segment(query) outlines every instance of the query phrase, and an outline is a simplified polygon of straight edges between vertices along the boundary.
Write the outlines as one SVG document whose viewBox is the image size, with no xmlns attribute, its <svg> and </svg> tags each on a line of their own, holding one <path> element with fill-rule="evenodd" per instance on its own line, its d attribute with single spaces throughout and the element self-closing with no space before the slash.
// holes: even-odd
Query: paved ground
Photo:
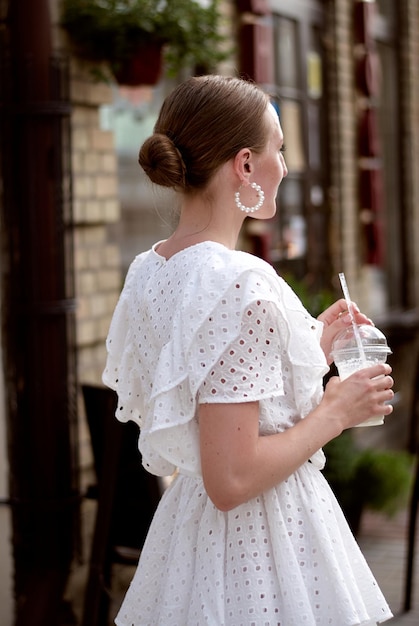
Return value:
<svg viewBox="0 0 419 626">
<path fill-rule="evenodd" d="M 411 602 L 412 609 L 408 613 L 403 613 L 407 546 L 407 533 L 408 517 L 407 512 L 403 512 L 395 518 L 390 520 L 370 513 L 364 516 L 359 542 L 365 556 L 380 585 L 395 617 L 388 624 L 404 626 L 419 626 L 419 519 L 416 525 L 417 530 L 414 572 L 414 581 Z"/>
</svg>

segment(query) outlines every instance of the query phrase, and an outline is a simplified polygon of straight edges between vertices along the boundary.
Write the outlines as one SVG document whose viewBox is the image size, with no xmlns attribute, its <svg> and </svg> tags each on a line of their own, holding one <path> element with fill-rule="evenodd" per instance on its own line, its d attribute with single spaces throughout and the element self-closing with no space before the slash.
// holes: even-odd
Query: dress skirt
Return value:
<svg viewBox="0 0 419 626">
<path fill-rule="evenodd" d="M 115 622 L 119 626 L 324 626 L 347 626 L 374 624 L 388 620 L 392 614 L 349 528 L 342 512 L 328 484 L 319 469 L 308 461 L 284 482 L 230 511 L 222 512 L 216 508 L 206 494 L 201 477 L 179 475 L 165 492 L 151 525 L 137 570 Z"/>
</svg>

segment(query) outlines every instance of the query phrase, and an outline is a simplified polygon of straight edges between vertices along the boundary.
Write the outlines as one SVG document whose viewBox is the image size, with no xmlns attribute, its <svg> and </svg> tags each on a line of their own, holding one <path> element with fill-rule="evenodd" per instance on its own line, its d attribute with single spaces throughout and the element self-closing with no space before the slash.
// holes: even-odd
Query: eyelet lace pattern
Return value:
<svg viewBox="0 0 419 626">
<path fill-rule="evenodd" d="M 108 358 L 102 380 L 119 394 L 117 417 L 124 421 L 132 419 L 141 426 L 139 446 L 145 468 L 158 475 L 171 475 L 176 468 L 180 473 L 162 497 L 143 550 L 139 566 L 116 620 L 117 626 L 297 626 L 374 624 L 392 615 L 369 569 L 320 470 L 325 462 L 322 450 L 280 485 L 227 513 L 217 510 L 206 495 L 201 478 L 197 413 L 198 403 L 260 401 L 260 434 L 280 433 L 306 416 L 322 398 L 322 378 L 328 368 L 318 342 L 323 326 L 309 315 L 291 289 L 268 264 L 246 253 L 228 250 L 217 243 L 205 242 L 183 250 L 167 261 L 153 250 L 139 255 L 131 265 L 111 325 L 107 342 Z"/>
</svg>

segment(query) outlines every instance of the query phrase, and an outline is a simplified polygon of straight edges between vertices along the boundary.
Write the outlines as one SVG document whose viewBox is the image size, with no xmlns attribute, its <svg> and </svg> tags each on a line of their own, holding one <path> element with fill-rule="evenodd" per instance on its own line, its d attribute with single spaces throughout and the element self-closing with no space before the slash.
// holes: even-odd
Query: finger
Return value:
<svg viewBox="0 0 419 626">
<path fill-rule="evenodd" d="M 318 316 L 318 319 L 325 322 L 329 324 L 333 323 L 338 317 L 340 313 L 348 309 L 345 299 L 341 298 L 335 302 L 331 305 L 324 311 Z"/>
<path fill-rule="evenodd" d="M 383 376 L 387 376 L 391 373 L 392 369 L 390 365 L 386 363 L 380 363 L 373 365 L 368 365 L 364 368 L 358 371 L 362 376 L 366 376 L 369 378 L 374 379 L 383 378 Z"/>
<path fill-rule="evenodd" d="M 380 414 L 382 412 L 383 414 L 387 416 L 391 414 L 393 411 L 393 406 L 390 404 L 389 404 L 386 402 L 380 410 Z"/>
<path fill-rule="evenodd" d="M 356 312 L 354 315 L 354 319 L 357 324 L 367 324 L 373 326 L 375 326 L 374 322 L 364 314 L 360 312 Z"/>
<path fill-rule="evenodd" d="M 351 301 L 349 305 L 345 300 L 341 299 L 336 303 L 338 306 L 337 310 L 335 310 L 335 318 L 333 321 L 343 322 L 343 325 L 348 325 L 354 321 L 358 324 L 367 323 L 372 323 L 360 310 L 358 306 L 355 302 Z"/>
<path fill-rule="evenodd" d="M 339 306 L 339 311 L 337 315 L 338 319 L 349 314 L 350 315 L 354 315 L 360 313 L 360 310 L 358 306 L 355 302 L 351 301 L 348 308 L 348 302 L 344 299 L 340 299 L 337 303 Z"/>
<path fill-rule="evenodd" d="M 351 301 L 348 308 L 348 303 L 345 299 L 341 299 L 336 302 L 337 306 L 337 310 L 335 313 L 337 319 L 348 316 L 352 317 L 352 316 L 360 313 L 360 310 L 358 306 L 355 302 Z"/>
<path fill-rule="evenodd" d="M 389 390 L 393 387 L 394 383 L 394 381 L 392 377 L 387 375 L 383 377 L 383 384 L 382 388 L 385 390 Z"/>
<path fill-rule="evenodd" d="M 393 380 L 389 377 L 385 377 L 384 379 L 383 377 L 383 381 L 377 388 L 377 390 L 381 397 L 385 399 L 382 401 L 386 402 L 394 397 L 394 393 L 392 389 L 393 384 Z"/>
<path fill-rule="evenodd" d="M 341 322 L 343 326 L 344 325 L 347 326 L 351 324 L 353 318 L 350 312 L 347 309 L 343 311 L 338 314 L 336 322 Z"/>
<path fill-rule="evenodd" d="M 386 403 L 391 401 L 394 397 L 395 395 L 393 390 L 391 389 L 387 389 L 386 392 L 386 396 L 387 396 L 385 401 Z"/>
</svg>

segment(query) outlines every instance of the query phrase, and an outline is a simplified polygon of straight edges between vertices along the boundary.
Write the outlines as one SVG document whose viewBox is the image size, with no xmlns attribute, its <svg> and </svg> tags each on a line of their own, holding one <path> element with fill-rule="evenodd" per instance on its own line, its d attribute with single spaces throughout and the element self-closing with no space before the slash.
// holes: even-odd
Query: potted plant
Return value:
<svg viewBox="0 0 419 626">
<path fill-rule="evenodd" d="M 407 505 L 412 482 L 412 470 L 413 462 L 412 457 L 408 452 L 373 449 L 369 448 L 361 449 L 356 444 L 351 431 L 347 430 L 338 437 L 327 444 L 324 448 L 327 461 L 323 472 L 331 486 L 344 512 L 350 526 L 355 535 L 359 532 L 362 514 L 365 509 L 379 511 L 390 517 Z"/>
<path fill-rule="evenodd" d="M 122 84 L 155 84 L 159 78 L 164 64 L 169 75 L 174 76 L 184 67 L 198 68 L 202 73 L 212 71 L 227 55 L 226 51 L 220 51 L 220 45 L 224 39 L 219 30 L 220 17 L 217 0 L 209 0 L 204 4 L 198 0 L 62 0 L 61 25 L 66 31 L 77 54 L 89 62 L 105 64 L 115 79 Z M 132 70 L 137 70 L 137 74 L 131 75 Z"/>
</svg>

